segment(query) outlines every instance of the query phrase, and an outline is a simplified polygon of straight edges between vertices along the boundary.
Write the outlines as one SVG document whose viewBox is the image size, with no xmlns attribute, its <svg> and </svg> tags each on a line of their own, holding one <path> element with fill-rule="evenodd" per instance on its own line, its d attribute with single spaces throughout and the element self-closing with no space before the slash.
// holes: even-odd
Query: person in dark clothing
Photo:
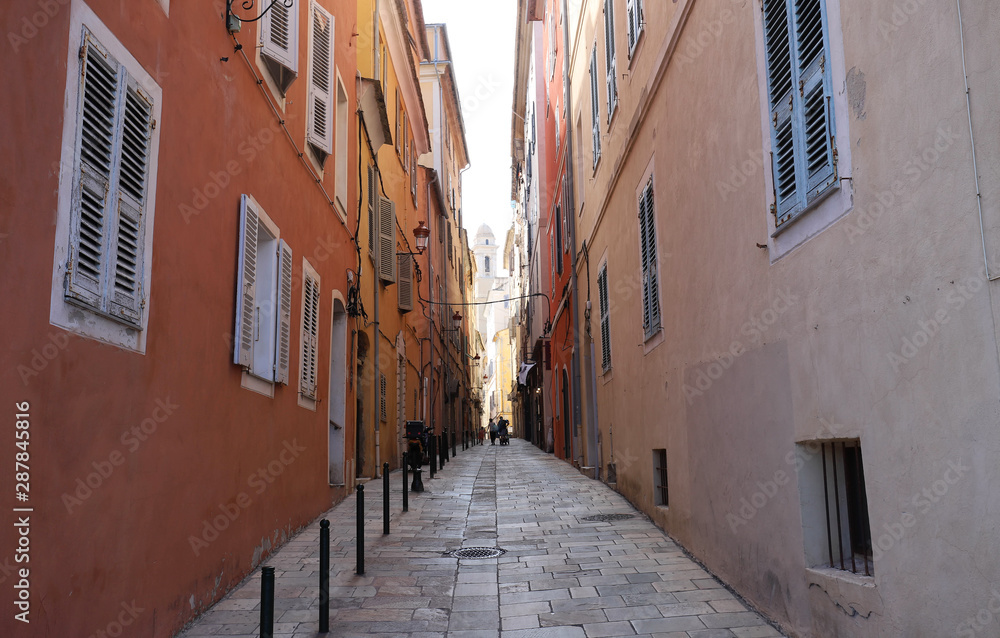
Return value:
<svg viewBox="0 0 1000 638">
<path fill-rule="evenodd" d="M 498 435 L 498 427 L 495 421 L 491 417 L 489 424 L 489 434 L 491 442 L 491 445 L 494 445 Z"/>
</svg>

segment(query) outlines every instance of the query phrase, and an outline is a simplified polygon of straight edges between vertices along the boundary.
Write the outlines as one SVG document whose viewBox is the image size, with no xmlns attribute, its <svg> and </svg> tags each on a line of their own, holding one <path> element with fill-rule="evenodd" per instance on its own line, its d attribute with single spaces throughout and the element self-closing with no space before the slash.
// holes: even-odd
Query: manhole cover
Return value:
<svg viewBox="0 0 1000 638">
<path fill-rule="evenodd" d="M 596 522 L 609 522 L 634 518 L 634 515 L 630 514 L 599 514 L 597 515 L 589 516 L 581 519 L 585 521 Z"/>
<path fill-rule="evenodd" d="M 493 547 L 467 547 L 451 552 L 451 556 L 458 558 L 475 559 L 487 559 L 496 558 L 506 553 L 505 549 Z"/>
</svg>

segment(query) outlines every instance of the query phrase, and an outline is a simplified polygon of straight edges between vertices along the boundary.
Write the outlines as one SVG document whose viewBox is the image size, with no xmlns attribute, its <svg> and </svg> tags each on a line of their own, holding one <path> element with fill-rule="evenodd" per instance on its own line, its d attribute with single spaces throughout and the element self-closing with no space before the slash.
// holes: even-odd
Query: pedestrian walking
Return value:
<svg viewBox="0 0 1000 638">
<path fill-rule="evenodd" d="M 491 442 L 491 445 L 495 445 L 495 442 L 498 435 L 498 428 L 496 422 L 491 418 L 489 422 L 489 434 Z"/>
</svg>

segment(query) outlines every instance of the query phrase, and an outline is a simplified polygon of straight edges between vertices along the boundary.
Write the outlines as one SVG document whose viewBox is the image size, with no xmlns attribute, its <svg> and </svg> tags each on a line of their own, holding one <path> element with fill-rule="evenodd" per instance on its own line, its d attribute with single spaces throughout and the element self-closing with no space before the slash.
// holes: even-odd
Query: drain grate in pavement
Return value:
<svg viewBox="0 0 1000 638">
<path fill-rule="evenodd" d="M 467 547 L 451 552 L 450 555 L 457 558 L 476 559 L 487 559 L 496 558 L 506 553 L 505 549 L 493 547 Z"/>
<path fill-rule="evenodd" d="M 631 519 L 635 516 L 631 514 L 597 514 L 599 515 L 594 515 L 583 518 L 582 520 L 592 522 L 611 522 L 621 520 Z"/>
</svg>

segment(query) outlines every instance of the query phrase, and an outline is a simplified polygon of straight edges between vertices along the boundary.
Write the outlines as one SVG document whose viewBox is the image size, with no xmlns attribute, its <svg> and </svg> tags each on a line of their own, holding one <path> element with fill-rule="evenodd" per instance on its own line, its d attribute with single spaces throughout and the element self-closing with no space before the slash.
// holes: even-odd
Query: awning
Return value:
<svg viewBox="0 0 1000 638">
<path fill-rule="evenodd" d="M 527 376 L 531 369 L 534 367 L 535 363 L 521 363 L 518 378 L 518 383 L 521 385 L 526 385 Z"/>
</svg>

